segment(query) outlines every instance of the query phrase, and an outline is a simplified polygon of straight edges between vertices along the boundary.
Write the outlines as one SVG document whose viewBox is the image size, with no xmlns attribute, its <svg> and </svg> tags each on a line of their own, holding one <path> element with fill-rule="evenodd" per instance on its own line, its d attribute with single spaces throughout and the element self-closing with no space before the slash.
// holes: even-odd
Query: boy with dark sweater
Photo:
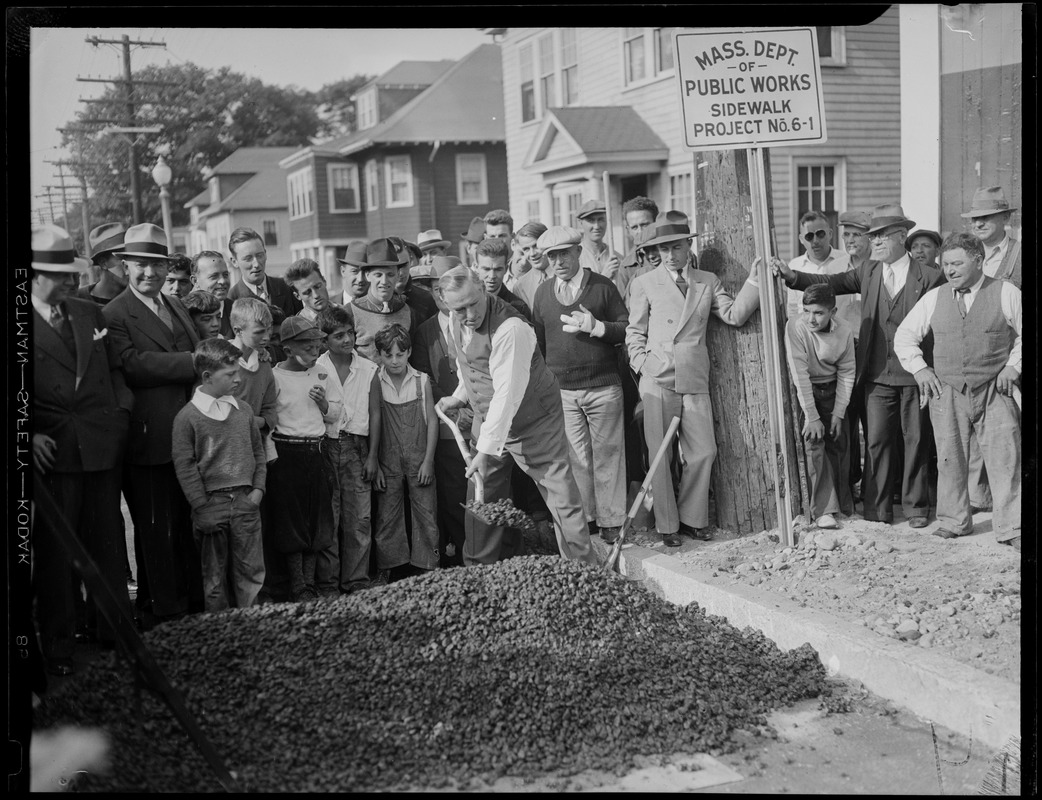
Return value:
<svg viewBox="0 0 1042 800">
<path fill-rule="evenodd" d="M 613 542 L 625 517 L 626 481 L 623 396 L 616 345 L 623 343 L 629 313 L 612 279 L 580 267 L 581 232 L 557 225 L 539 236 L 537 247 L 546 255 L 553 278 L 540 283 L 535 293 L 533 319 L 538 344 L 548 367 L 560 385 L 570 457 L 591 531 L 599 527 L 603 540 Z"/>
<path fill-rule="evenodd" d="M 210 338 L 198 343 L 192 360 L 200 382 L 191 400 L 175 416 L 172 433 L 172 458 L 177 478 L 191 507 L 194 538 L 201 558 L 205 610 L 212 613 L 230 607 L 229 599 L 239 608 L 252 606 L 264 582 L 259 503 L 263 497 L 267 470 L 263 442 L 249 405 L 233 396 L 240 385 L 239 350 L 224 339 Z"/>
</svg>

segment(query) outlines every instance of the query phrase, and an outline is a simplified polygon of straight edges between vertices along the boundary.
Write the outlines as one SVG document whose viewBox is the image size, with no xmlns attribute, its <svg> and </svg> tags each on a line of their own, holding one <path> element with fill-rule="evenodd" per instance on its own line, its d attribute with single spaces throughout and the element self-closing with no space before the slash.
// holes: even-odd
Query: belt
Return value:
<svg viewBox="0 0 1042 800">
<path fill-rule="evenodd" d="M 273 433 L 271 438 L 277 442 L 288 444 L 316 445 L 320 444 L 323 436 L 311 437 L 295 437 L 285 436 L 277 433 Z"/>
<path fill-rule="evenodd" d="M 368 438 L 367 436 L 362 434 L 358 434 L 346 431 L 341 431 L 336 437 L 327 435 L 324 437 L 332 441 L 338 441 L 341 439 L 354 437 L 355 438 Z"/>
<path fill-rule="evenodd" d="M 228 487 L 206 493 L 209 495 L 230 495 L 237 492 L 247 491 L 246 492 L 252 491 L 253 487 L 250 485 L 240 485 L 238 486 Z"/>
</svg>

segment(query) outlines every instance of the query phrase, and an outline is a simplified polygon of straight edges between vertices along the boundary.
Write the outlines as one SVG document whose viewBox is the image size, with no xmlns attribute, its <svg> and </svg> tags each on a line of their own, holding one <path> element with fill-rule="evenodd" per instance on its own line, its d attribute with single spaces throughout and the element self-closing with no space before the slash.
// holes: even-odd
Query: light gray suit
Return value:
<svg viewBox="0 0 1042 800">
<path fill-rule="evenodd" d="M 665 265 L 634 277 L 630 285 L 629 322 L 626 331 L 626 344 L 632 368 L 640 374 L 640 391 L 644 406 L 644 425 L 649 455 L 655 455 L 672 417 L 681 416 L 679 436 L 686 464 L 681 477 L 679 514 L 670 476 L 669 451 L 652 480 L 656 526 L 659 534 L 677 533 L 680 523 L 696 528 L 708 527 L 708 497 L 712 465 L 717 453 L 709 391 L 710 360 L 705 340 L 710 313 L 732 326 L 742 326 L 759 306 L 758 286 L 747 282 L 735 299 L 727 293 L 717 275 L 686 266 L 683 272 L 688 286 L 686 298 Z"/>
</svg>

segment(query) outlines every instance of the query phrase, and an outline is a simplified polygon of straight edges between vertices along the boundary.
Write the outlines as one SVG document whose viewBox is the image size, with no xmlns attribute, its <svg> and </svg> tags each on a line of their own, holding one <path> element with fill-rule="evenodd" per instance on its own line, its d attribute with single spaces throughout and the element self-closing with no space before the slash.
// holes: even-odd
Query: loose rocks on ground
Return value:
<svg viewBox="0 0 1042 800">
<path fill-rule="evenodd" d="M 693 606 L 677 608 L 618 575 L 557 558 L 523 557 L 488 566 L 442 570 L 329 602 L 269 605 L 192 617 L 157 627 L 145 639 L 203 730 L 248 791 L 355 791 L 434 786 L 509 775 L 572 774 L 589 768 L 622 771 L 644 754 L 733 750 L 737 731 L 758 729 L 771 709 L 822 693 L 826 672 L 809 644 L 787 653 L 752 629 L 741 631 Z M 38 728 L 67 723 L 104 728 L 113 740 L 113 766 L 107 775 L 87 775 L 78 788 L 90 791 L 204 791 L 220 789 L 210 770 L 162 702 L 147 694 L 142 697 L 142 728 L 137 729 L 129 668 L 98 662 L 75 685 L 37 710 Z"/>
</svg>

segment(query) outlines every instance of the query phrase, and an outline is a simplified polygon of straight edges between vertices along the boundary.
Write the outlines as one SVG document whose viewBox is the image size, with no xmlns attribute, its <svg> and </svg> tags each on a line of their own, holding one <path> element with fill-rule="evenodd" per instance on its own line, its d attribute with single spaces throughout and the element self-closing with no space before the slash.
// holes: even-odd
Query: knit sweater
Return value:
<svg viewBox="0 0 1042 800">
<path fill-rule="evenodd" d="M 812 385 L 837 380 L 837 387 L 833 415 L 842 418 L 848 406 L 855 380 L 855 349 L 852 329 L 840 317 L 834 316 L 829 331 L 812 331 L 803 319 L 798 317 L 787 321 L 785 331 L 785 341 L 791 378 L 796 388 L 798 399 L 808 421 L 818 421 L 819 417 L 813 395 Z"/>
<path fill-rule="evenodd" d="M 562 389 L 580 389 L 621 384 L 618 368 L 618 355 L 616 345 L 623 342 L 629 315 L 619 292 L 612 280 L 591 271 L 586 271 L 581 290 L 573 302 L 567 305 L 561 304 L 556 292 L 557 278 L 551 278 L 540 284 L 535 293 L 533 319 L 538 343 L 547 365 L 557 378 Z M 596 337 L 586 333 L 568 333 L 563 331 L 560 317 L 579 310 L 580 304 L 605 324 L 604 337 Z"/>
<path fill-rule="evenodd" d="M 182 407 L 174 419 L 172 434 L 172 458 L 176 474 L 183 491 L 193 510 L 197 510 L 207 502 L 207 493 L 239 486 L 247 486 L 264 491 L 267 466 L 263 440 L 253 421 L 254 412 L 246 402 L 239 400 L 239 408 L 232 407 L 226 420 L 215 420 L 205 415 L 191 401 Z"/>
<path fill-rule="evenodd" d="M 262 417 L 265 421 L 264 433 L 269 433 L 273 431 L 277 422 L 277 408 L 276 385 L 270 362 L 260 362 L 256 371 L 251 371 L 245 368 L 240 370 L 241 384 L 235 397 L 246 402 L 254 411 L 255 415 Z"/>
</svg>

